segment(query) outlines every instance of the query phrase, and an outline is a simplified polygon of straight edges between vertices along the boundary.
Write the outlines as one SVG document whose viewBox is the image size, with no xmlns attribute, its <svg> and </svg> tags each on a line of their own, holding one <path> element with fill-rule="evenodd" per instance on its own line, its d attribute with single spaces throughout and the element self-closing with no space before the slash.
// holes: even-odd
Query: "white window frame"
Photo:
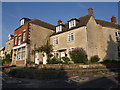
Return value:
<svg viewBox="0 0 120 90">
<path fill-rule="evenodd" d="M 58 37 L 54 37 L 54 41 L 53 39 L 54 43 L 53 41 L 54 45 L 58 45 L 59 41 L 58 43 Z"/>
<path fill-rule="evenodd" d="M 22 44 L 21 43 L 21 36 L 19 36 L 18 39 L 18 45 Z"/>
<path fill-rule="evenodd" d="M 60 25 L 61 26 L 57 26 L 56 29 L 56 33 L 62 31 L 62 26 Z"/>
<path fill-rule="evenodd" d="M 23 32 L 23 43 L 26 39 L 26 32 Z"/>
<path fill-rule="evenodd" d="M 73 20 L 69 22 L 69 29 L 76 26 L 76 20 Z"/>
<path fill-rule="evenodd" d="M 15 45 L 17 45 L 17 37 L 15 37 Z"/>
<path fill-rule="evenodd" d="M 120 43 L 120 32 L 116 32 L 116 41 L 119 41 Z"/>
<path fill-rule="evenodd" d="M 21 56 L 21 60 L 25 60 L 25 47 L 22 47 Z"/>
<path fill-rule="evenodd" d="M 21 25 L 23 25 L 25 20 L 23 18 L 21 21 Z"/>
<path fill-rule="evenodd" d="M 70 42 L 74 41 L 75 37 L 73 32 L 70 32 L 68 35 L 68 42 Z"/>
</svg>

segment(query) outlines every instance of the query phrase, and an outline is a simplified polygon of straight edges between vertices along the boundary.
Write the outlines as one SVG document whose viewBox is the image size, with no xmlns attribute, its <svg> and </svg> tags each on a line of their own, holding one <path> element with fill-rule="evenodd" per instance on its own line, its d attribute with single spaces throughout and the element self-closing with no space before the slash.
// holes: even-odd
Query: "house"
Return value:
<svg viewBox="0 0 120 90">
<path fill-rule="evenodd" d="M 6 56 L 8 53 L 11 57 L 12 60 L 12 53 L 14 42 L 14 36 L 10 34 L 8 36 L 9 40 L 7 41 L 6 42 L 5 50 Z"/>
<path fill-rule="evenodd" d="M 0 50 L 0 60 L 6 59 L 5 58 L 5 47 L 1 47 Z"/>
<path fill-rule="evenodd" d="M 17 28 L 14 32 L 14 44 L 13 49 L 12 60 L 12 64 L 20 66 L 24 66 L 28 63 L 33 62 L 35 62 L 35 64 L 44 63 L 43 61 L 43 57 L 42 53 L 38 53 L 38 52 L 33 53 L 34 50 L 39 47 L 46 44 L 49 40 L 50 35 L 54 32 L 55 26 L 52 25 L 37 19 L 22 18 L 21 20 L 20 18 L 20 27 Z"/>
<path fill-rule="evenodd" d="M 55 26 L 37 19 L 33 19 L 25 18 L 20 19 L 20 27 L 17 28 L 14 32 L 14 43 L 12 57 L 12 64 L 19 65 L 25 65 L 31 62 L 31 61 L 36 63 L 34 64 L 45 64 L 47 63 L 46 58 L 46 54 L 44 53 L 39 52 L 35 52 L 35 48 L 36 49 L 46 44 L 47 43 L 53 46 L 53 52 L 51 52 L 55 57 L 60 58 L 61 58 L 65 56 L 71 57 L 69 55 L 69 51 L 71 51 L 75 48 L 79 48 L 77 47 L 83 48 L 86 52 L 88 56 L 88 58 L 89 60 L 92 56 L 97 55 L 100 57 L 100 61 L 108 59 L 111 60 L 119 60 L 120 58 L 120 28 L 119 30 L 120 25 L 117 24 L 116 18 L 114 15 L 111 19 L 111 22 L 109 22 L 102 20 L 95 19 L 92 7 L 88 9 L 88 14 L 79 18 L 74 18 L 70 19 L 67 23 L 63 24 L 62 21 L 63 20 L 58 20 L 58 25 Z"/>
<path fill-rule="evenodd" d="M 114 15 L 111 19 L 111 22 L 109 22 L 102 20 L 95 19 L 94 15 L 93 10 L 94 9 L 90 8 L 88 10 L 88 15 L 84 16 L 81 17 L 77 19 L 78 18 L 73 18 L 69 20 L 66 24 L 62 24 L 62 21 L 60 20 L 58 20 L 58 26 L 57 24 L 55 33 L 50 36 L 50 42 L 53 46 L 53 52 L 52 52 L 57 58 L 61 58 L 65 56 L 71 57 L 69 55 L 69 51 L 71 51 L 75 48 L 83 48 L 86 52 L 88 56 L 88 60 L 89 59 L 93 56 L 97 55 L 100 57 L 100 61 L 108 59 L 109 60 L 120 60 L 120 47 L 118 44 L 120 41 L 120 25 L 116 24 L 117 23 L 116 18 Z"/>
</svg>

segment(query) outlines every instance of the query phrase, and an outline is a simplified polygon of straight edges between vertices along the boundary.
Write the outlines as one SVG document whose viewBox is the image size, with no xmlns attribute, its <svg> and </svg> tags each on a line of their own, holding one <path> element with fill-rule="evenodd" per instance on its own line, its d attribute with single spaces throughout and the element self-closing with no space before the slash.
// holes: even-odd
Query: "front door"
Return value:
<svg viewBox="0 0 120 90">
<path fill-rule="evenodd" d="M 61 57 L 65 57 L 65 52 L 61 52 Z"/>
<path fill-rule="evenodd" d="M 35 53 L 35 64 L 39 64 L 39 54 L 37 53 Z"/>
</svg>

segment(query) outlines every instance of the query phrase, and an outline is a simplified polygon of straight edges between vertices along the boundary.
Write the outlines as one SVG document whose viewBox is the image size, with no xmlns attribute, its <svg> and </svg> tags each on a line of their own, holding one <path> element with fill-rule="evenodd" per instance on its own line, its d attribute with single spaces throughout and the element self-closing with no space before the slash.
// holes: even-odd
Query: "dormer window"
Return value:
<svg viewBox="0 0 120 90">
<path fill-rule="evenodd" d="M 19 20 L 20 21 L 20 25 L 23 25 L 27 22 L 31 20 L 29 18 L 25 18 L 25 17 Z"/>
<path fill-rule="evenodd" d="M 77 21 L 73 20 L 69 22 L 69 28 L 71 28 L 76 26 L 76 22 Z"/>
<path fill-rule="evenodd" d="M 62 31 L 62 25 L 60 25 L 56 27 L 56 33 Z"/>
<path fill-rule="evenodd" d="M 22 19 L 20 25 L 23 25 L 24 23 L 24 19 Z"/>
<path fill-rule="evenodd" d="M 58 20 L 58 25 L 56 27 L 56 33 L 59 32 L 63 31 L 62 30 L 62 25 L 63 27 L 62 20 Z"/>
</svg>

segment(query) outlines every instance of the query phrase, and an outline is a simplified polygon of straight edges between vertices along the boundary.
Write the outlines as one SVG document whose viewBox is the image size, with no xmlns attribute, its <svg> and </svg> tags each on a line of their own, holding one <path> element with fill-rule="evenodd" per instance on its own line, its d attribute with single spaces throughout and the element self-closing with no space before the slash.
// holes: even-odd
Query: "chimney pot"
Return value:
<svg viewBox="0 0 120 90">
<path fill-rule="evenodd" d="M 95 15 L 93 13 L 93 9 L 92 8 L 88 8 L 88 15 Z"/>
<path fill-rule="evenodd" d="M 116 23 L 117 21 L 115 16 L 113 16 L 112 15 L 111 22 Z"/>
<path fill-rule="evenodd" d="M 59 19 L 58 21 L 58 25 L 61 24 L 62 24 L 62 20 Z"/>
</svg>

